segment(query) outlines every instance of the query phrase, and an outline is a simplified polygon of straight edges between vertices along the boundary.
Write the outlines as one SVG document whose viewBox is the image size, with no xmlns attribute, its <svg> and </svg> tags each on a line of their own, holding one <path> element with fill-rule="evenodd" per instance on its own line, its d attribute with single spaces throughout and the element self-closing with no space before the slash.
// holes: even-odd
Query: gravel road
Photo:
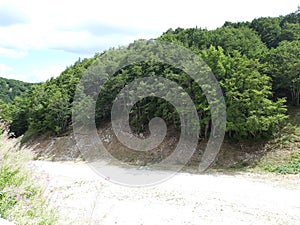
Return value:
<svg viewBox="0 0 300 225">
<path fill-rule="evenodd" d="M 33 163 L 37 172 L 44 174 L 48 179 L 46 194 L 53 206 L 57 207 L 60 214 L 60 220 L 57 224 L 76 224 L 80 225 L 89 224 L 105 225 L 116 224 L 144 225 L 185 224 L 197 225 L 202 224 L 290 224 L 300 225 L 300 176 L 287 176 L 261 175 L 248 173 L 226 174 L 211 173 L 202 175 L 198 174 L 180 173 L 165 182 L 154 186 L 137 188 L 120 186 L 112 183 L 108 180 L 98 176 L 86 163 L 34 161 Z"/>
</svg>

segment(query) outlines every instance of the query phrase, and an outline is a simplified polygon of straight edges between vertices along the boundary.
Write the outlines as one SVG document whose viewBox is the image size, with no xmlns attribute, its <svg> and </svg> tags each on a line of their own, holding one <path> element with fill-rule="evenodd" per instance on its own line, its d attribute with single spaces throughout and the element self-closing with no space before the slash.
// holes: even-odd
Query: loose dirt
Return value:
<svg viewBox="0 0 300 225">
<path fill-rule="evenodd" d="M 59 224 L 102 224 L 106 225 L 115 224 L 145 225 L 178 224 L 256 224 L 300 224 L 300 179 L 298 175 L 291 176 L 263 175 L 247 173 L 221 174 L 212 172 L 208 174 L 179 173 L 165 182 L 154 186 L 134 188 L 117 185 L 98 175 L 86 164 L 82 162 L 62 162 L 34 161 L 35 170 L 47 176 L 48 180 L 46 193 L 51 205 L 57 208 L 60 216 Z M 140 173 L 145 172 L 141 168 Z"/>
</svg>

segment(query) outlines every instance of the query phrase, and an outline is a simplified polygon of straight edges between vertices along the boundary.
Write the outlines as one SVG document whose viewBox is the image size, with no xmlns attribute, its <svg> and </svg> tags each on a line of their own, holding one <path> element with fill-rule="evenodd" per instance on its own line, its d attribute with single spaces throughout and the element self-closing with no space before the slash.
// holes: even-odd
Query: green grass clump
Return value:
<svg viewBox="0 0 300 225">
<path fill-rule="evenodd" d="M 32 152 L 27 149 L 21 149 L 18 140 L 13 138 L 8 138 L 7 133 L 4 132 L 3 125 L 0 120 L 0 217 L 21 225 L 51 225 L 56 223 L 57 219 L 56 212 L 50 209 L 43 196 L 43 189 L 41 185 L 38 181 L 39 177 L 34 176 L 27 163 L 33 158 Z"/>
<path fill-rule="evenodd" d="M 300 173 L 300 155 L 299 153 L 296 153 L 292 154 L 289 160 L 285 164 L 277 165 L 279 166 L 268 165 L 264 167 L 265 170 L 271 172 L 275 172 L 281 174 L 296 174 Z"/>
</svg>

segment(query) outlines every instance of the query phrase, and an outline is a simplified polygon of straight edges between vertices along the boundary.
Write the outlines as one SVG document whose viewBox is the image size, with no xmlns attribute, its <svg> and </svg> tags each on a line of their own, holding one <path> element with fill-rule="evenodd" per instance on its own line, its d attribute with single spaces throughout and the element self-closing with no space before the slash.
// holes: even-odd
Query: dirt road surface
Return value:
<svg viewBox="0 0 300 225">
<path fill-rule="evenodd" d="M 46 194 L 51 204 L 58 209 L 60 217 L 58 224 L 76 224 L 80 225 L 89 224 L 105 225 L 116 224 L 144 225 L 185 224 L 197 225 L 202 224 L 290 224 L 300 225 L 300 183 L 299 176 L 260 175 L 245 173 L 225 175 L 216 173 L 202 174 L 179 173 L 165 182 L 154 186 L 136 188 L 117 185 L 98 175 L 85 163 L 34 161 L 33 163 L 36 171 L 48 177 Z"/>
</svg>

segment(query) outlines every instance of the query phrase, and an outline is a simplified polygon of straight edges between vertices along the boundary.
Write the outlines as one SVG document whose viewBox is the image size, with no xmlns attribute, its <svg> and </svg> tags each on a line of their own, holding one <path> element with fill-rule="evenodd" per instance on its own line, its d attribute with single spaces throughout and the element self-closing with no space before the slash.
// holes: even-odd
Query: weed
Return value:
<svg viewBox="0 0 300 225">
<path fill-rule="evenodd" d="M 57 220 L 56 212 L 49 208 L 43 196 L 43 189 L 37 177 L 33 177 L 32 172 L 28 166 L 28 162 L 33 158 L 32 152 L 27 149 L 21 149 L 19 143 L 19 139 L 8 138 L 6 131 L 0 135 L 0 209 L 0 217 L 14 222 L 21 225 L 53 225 Z"/>
</svg>

